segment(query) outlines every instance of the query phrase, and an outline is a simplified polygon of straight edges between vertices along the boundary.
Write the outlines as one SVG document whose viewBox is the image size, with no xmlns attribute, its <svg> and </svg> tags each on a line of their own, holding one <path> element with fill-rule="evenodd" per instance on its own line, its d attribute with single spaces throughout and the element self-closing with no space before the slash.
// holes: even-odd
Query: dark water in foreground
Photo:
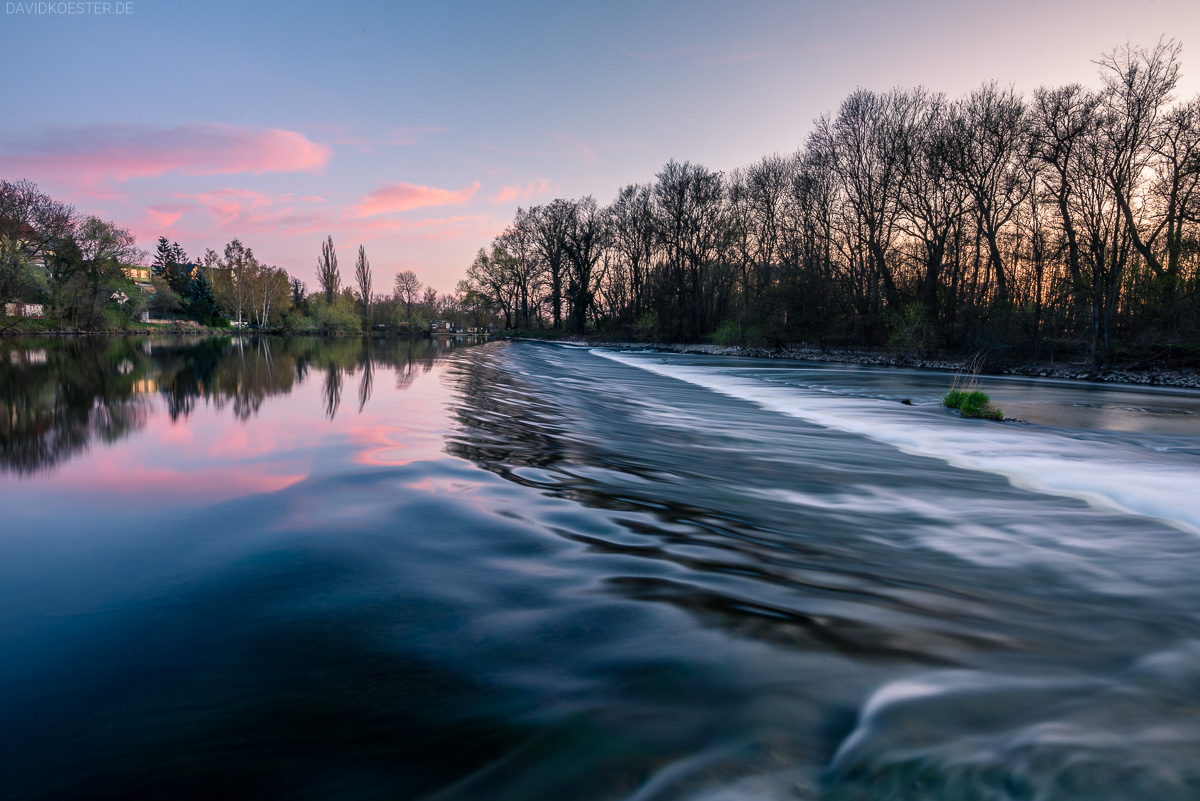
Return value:
<svg viewBox="0 0 1200 801">
<path fill-rule="evenodd" d="M 1200 787 L 1200 394 L 1023 380 L 985 386 L 1023 424 L 967 422 L 936 406 L 952 377 L 939 373 L 589 351 L 531 344 L 456 347 L 419 342 L 302 341 L 0 341 L 0 798 L 10 799 L 138 798 L 457 799 L 1197 799 Z"/>
</svg>

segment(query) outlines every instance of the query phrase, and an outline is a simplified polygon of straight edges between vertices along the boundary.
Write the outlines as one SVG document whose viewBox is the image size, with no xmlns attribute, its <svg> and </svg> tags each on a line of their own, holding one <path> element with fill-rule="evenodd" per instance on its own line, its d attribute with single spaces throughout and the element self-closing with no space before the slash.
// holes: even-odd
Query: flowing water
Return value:
<svg viewBox="0 0 1200 801">
<path fill-rule="evenodd" d="M 495 343 L 455 347 L 452 340 L 84 340 L 0 341 L 0 796 L 13 799 L 240 798 L 466 800 L 651 799 L 1197 799 L 1200 788 L 1200 393 L 1028 379 L 984 379 L 983 386 L 1016 422 L 965 421 L 938 404 L 954 376 L 937 372 Z"/>
</svg>

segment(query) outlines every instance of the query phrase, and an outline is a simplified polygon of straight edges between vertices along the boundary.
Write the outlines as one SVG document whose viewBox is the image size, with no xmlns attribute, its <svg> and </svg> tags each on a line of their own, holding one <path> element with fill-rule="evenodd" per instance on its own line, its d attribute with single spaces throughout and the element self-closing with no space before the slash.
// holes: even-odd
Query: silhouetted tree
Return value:
<svg viewBox="0 0 1200 801">
<path fill-rule="evenodd" d="M 356 263 L 355 276 L 359 292 L 359 298 L 368 328 L 371 323 L 372 297 L 372 274 L 370 264 L 365 253 L 365 248 L 360 244 L 358 251 Z"/>
<path fill-rule="evenodd" d="M 322 244 L 317 269 L 317 278 L 319 286 L 326 296 L 326 304 L 333 305 L 334 297 L 338 294 L 340 287 L 340 275 L 336 252 L 330 235 Z"/>
</svg>

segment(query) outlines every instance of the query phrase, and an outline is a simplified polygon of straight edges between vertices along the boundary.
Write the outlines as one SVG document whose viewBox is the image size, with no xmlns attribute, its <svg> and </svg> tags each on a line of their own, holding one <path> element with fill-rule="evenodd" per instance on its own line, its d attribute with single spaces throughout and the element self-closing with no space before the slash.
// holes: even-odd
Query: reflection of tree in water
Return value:
<svg viewBox="0 0 1200 801">
<path fill-rule="evenodd" d="M 403 360 L 398 360 L 396 367 L 396 388 L 402 390 L 409 387 L 417 374 L 418 369 L 423 373 L 429 371 L 435 362 L 435 349 L 432 342 L 426 339 L 409 339 L 401 341 L 402 345 Z"/>
<path fill-rule="evenodd" d="M 331 421 L 335 418 L 340 402 L 342 377 L 340 367 L 331 364 L 327 369 L 324 384 L 325 414 Z"/>
<path fill-rule="evenodd" d="M 359 406 L 357 411 L 361 414 L 372 393 L 374 364 L 373 343 L 371 339 L 367 339 L 364 353 L 363 364 L 359 387 Z"/>
<path fill-rule="evenodd" d="M 79 338 L 61 339 L 24 338 L 0 341 L 0 400 L 4 413 L 0 418 L 0 470 L 28 473 L 50 468 L 86 450 L 90 441 L 114 442 L 143 427 L 152 410 L 151 397 L 159 395 L 172 421 L 187 418 L 201 401 L 219 410 L 229 406 L 235 418 L 245 421 L 259 414 L 268 398 L 289 393 L 315 373 L 324 375 L 323 397 L 326 416 L 332 419 L 338 410 L 344 377 L 358 373 L 358 408 L 363 412 L 373 393 L 376 369 L 395 370 L 397 388 L 407 388 L 418 371 L 428 371 L 445 351 L 426 339 L 209 337 L 171 338 Z"/>
<path fill-rule="evenodd" d="M 26 474 L 46 470 L 86 450 L 90 441 L 98 436 L 104 442 L 114 442 L 143 427 L 150 413 L 145 396 L 138 395 L 149 363 L 144 354 L 128 340 L 73 338 L 60 340 L 14 340 L 0 345 L 0 399 L 5 411 L 0 417 L 0 470 Z"/>
</svg>

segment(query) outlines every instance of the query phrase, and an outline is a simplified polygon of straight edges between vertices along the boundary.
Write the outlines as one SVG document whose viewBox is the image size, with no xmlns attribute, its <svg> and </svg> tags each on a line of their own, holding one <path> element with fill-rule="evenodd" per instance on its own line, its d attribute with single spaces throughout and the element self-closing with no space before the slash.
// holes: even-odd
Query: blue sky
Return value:
<svg viewBox="0 0 1200 801">
<path fill-rule="evenodd" d="M 1200 4 L 1170 0 L 1136 4 L 1108 2 L 886 2 L 434 3 L 241 3 L 134 0 L 131 15 L 19 13 L 24 4 L 4 3 L 5 71 L 13 100 L 0 115 L 0 177 L 32 179 L 54 195 L 134 230 L 145 248 L 162 233 L 196 254 L 238 236 L 264 260 L 311 282 L 320 242 L 330 233 L 347 265 L 361 242 L 371 257 L 381 289 L 397 270 L 410 269 L 441 291 L 450 291 L 476 251 L 507 223 L 517 206 L 591 193 L 606 203 L 624 183 L 649 180 L 670 157 L 726 170 L 800 146 L 817 115 L 832 111 L 857 86 L 880 90 L 922 84 L 955 97 L 992 78 L 1027 92 L 1041 84 L 1098 83 L 1092 58 L 1122 42 L 1151 46 L 1163 34 L 1184 39 L 1182 98 L 1200 89 L 1191 48 L 1200 48 Z"/>
</svg>

